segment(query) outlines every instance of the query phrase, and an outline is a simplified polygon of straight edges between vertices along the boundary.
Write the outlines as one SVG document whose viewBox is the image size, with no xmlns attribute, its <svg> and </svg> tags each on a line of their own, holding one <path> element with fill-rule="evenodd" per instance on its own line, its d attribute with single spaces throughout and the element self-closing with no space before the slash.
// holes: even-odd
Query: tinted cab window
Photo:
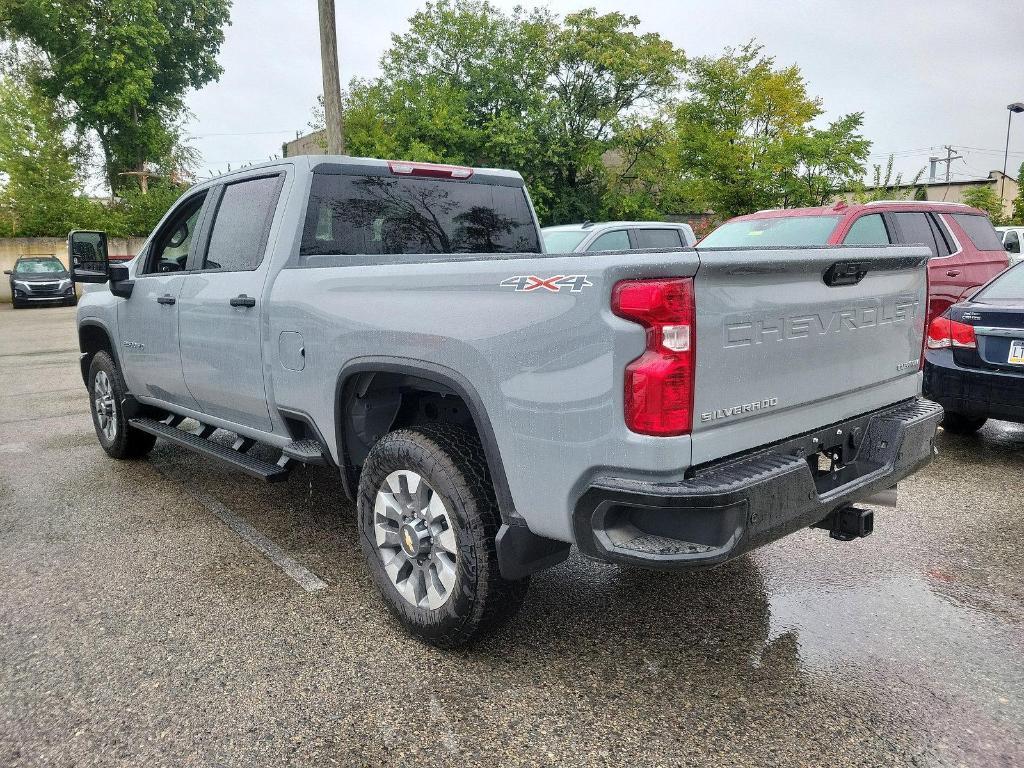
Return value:
<svg viewBox="0 0 1024 768">
<path fill-rule="evenodd" d="M 898 242 L 902 245 L 926 245 L 932 253 L 932 257 L 949 255 L 949 248 L 942 230 L 933 218 L 931 214 L 919 212 L 905 212 L 901 211 L 890 215 L 895 223 L 898 236 Z"/>
<path fill-rule="evenodd" d="M 657 229 L 651 228 L 640 228 L 633 231 L 637 241 L 637 248 L 642 249 L 648 248 L 653 249 L 679 248 L 686 244 L 681 240 L 679 230 L 674 228 Z"/>
<path fill-rule="evenodd" d="M 315 174 L 313 180 L 302 240 L 301 256 L 399 254 L 541 252 L 540 241 L 523 187 L 406 177 Z"/>
<path fill-rule="evenodd" d="M 952 217 L 964 231 L 979 251 L 994 251 L 1003 250 L 1003 244 L 987 216 L 975 214 L 953 214 Z"/>
</svg>

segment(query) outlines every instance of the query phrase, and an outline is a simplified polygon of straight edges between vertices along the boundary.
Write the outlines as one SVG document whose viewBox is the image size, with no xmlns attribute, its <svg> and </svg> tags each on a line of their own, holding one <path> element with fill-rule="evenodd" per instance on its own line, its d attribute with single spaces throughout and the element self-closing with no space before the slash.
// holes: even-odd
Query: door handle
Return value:
<svg viewBox="0 0 1024 768">
<path fill-rule="evenodd" d="M 960 275 L 961 274 L 960 270 L 947 270 L 946 275 L 950 277 L 956 277 Z"/>
<path fill-rule="evenodd" d="M 175 298 L 169 294 L 165 294 L 165 295 L 157 297 L 156 301 L 161 304 L 168 305 L 173 305 L 177 302 Z"/>
<path fill-rule="evenodd" d="M 254 297 L 250 297 L 245 294 L 241 294 L 238 296 L 230 299 L 230 305 L 233 307 L 254 307 L 256 303 L 256 299 Z"/>
</svg>

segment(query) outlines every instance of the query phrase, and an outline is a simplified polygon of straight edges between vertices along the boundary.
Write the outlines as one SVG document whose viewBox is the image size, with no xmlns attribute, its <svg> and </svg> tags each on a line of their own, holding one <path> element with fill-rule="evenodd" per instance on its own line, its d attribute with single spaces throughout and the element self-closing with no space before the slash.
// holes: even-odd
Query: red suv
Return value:
<svg viewBox="0 0 1024 768">
<path fill-rule="evenodd" d="M 984 284 L 1008 266 L 1008 257 L 1000 238 L 983 211 L 963 204 L 919 201 L 883 201 L 852 205 L 841 201 L 830 207 L 767 210 L 730 219 L 699 242 L 698 247 L 793 246 L 924 244 L 933 252 L 928 271 L 929 285 L 928 322 Z"/>
</svg>

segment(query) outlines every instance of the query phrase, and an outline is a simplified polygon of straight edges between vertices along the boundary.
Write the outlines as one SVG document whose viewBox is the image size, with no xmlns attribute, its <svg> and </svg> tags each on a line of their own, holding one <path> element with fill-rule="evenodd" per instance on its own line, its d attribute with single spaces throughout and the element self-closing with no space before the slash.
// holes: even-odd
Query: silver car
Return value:
<svg viewBox="0 0 1024 768">
<path fill-rule="evenodd" d="M 648 222 L 614 221 L 610 222 L 589 222 L 543 228 L 542 233 L 546 253 L 618 251 L 691 247 L 696 243 L 695 234 L 689 224 L 669 222 Z"/>
<path fill-rule="evenodd" d="M 1024 260 L 1021 253 L 1021 246 L 1024 241 L 1024 226 L 1002 226 L 995 228 L 1001 237 L 1003 245 L 1008 254 L 1010 267 Z"/>
</svg>

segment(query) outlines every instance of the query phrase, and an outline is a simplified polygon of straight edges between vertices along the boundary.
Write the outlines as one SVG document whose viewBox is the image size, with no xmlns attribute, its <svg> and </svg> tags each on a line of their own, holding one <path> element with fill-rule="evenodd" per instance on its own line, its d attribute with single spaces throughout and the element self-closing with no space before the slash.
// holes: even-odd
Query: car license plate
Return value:
<svg viewBox="0 0 1024 768">
<path fill-rule="evenodd" d="M 1024 340 L 1011 340 L 1008 358 L 1008 364 L 1024 365 Z"/>
</svg>

